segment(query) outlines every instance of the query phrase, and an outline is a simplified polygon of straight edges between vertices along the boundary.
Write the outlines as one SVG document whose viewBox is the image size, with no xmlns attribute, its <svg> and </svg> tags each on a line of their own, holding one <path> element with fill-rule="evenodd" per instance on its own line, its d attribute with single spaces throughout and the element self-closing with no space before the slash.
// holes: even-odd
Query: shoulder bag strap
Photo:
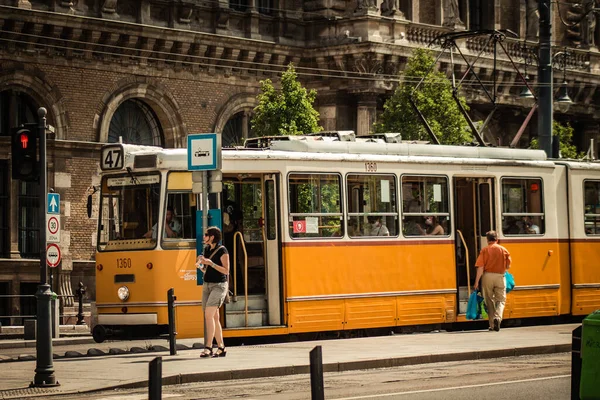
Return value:
<svg viewBox="0 0 600 400">
<path fill-rule="evenodd" d="M 212 257 L 224 246 L 218 246 L 210 255 L 208 258 L 212 261 Z"/>
</svg>

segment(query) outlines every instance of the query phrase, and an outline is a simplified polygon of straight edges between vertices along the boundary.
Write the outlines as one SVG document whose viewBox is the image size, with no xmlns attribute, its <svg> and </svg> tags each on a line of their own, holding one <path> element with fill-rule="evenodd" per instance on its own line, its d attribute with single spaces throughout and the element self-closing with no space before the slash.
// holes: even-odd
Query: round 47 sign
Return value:
<svg viewBox="0 0 600 400">
<path fill-rule="evenodd" d="M 58 266 L 61 260 L 61 253 L 60 249 L 58 245 L 54 243 L 50 243 L 52 244 L 48 244 L 46 251 L 47 263 L 48 266 L 53 268 Z"/>
</svg>

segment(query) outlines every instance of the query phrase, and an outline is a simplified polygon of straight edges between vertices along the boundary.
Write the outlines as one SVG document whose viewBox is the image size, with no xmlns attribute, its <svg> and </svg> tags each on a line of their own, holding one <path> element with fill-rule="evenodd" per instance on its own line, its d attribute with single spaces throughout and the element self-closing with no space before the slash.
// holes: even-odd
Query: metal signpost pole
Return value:
<svg viewBox="0 0 600 400">
<path fill-rule="evenodd" d="M 548 158 L 553 157 L 552 151 L 553 97 L 553 79 L 551 46 L 552 32 L 552 8 L 551 0 L 539 0 L 539 54 L 538 77 L 539 88 L 538 133 L 540 149 L 544 150 Z"/>
<path fill-rule="evenodd" d="M 46 227 L 47 193 L 46 136 L 46 114 L 47 112 L 45 108 L 38 108 L 39 126 L 39 161 L 40 165 L 39 192 L 39 240 L 40 262 L 40 284 L 36 293 L 37 303 L 36 353 L 36 366 L 34 379 L 30 386 L 38 387 L 57 386 L 58 384 L 54 375 L 52 342 L 51 311 L 51 302 L 52 292 L 50 286 L 47 282 L 48 270 L 46 256 Z"/>
<path fill-rule="evenodd" d="M 202 175 L 202 229 L 202 233 L 206 232 L 208 225 L 208 172 L 203 170 Z"/>
<path fill-rule="evenodd" d="M 202 209 L 202 235 L 205 233 L 208 227 L 208 175 L 207 171 L 202 171 L 202 191 L 201 195 L 202 201 L 201 205 Z M 206 318 L 203 318 L 203 327 L 204 347 L 212 347 L 212 343 L 206 343 L 206 334 L 207 330 L 206 323 Z M 208 266 L 203 266 L 207 269 L 208 269 Z M 204 303 L 202 306 L 204 311 Z"/>
</svg>

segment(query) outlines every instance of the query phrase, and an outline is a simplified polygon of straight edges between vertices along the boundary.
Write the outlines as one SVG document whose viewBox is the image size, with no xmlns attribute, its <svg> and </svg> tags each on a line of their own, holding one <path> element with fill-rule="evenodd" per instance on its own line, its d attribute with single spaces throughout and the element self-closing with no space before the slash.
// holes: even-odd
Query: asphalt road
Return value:
<svg viewBox="0 0 600 400">
<path fill-rule="evenodd" d="M 559 354 L 494 359 L 465 362 L 436 363 L 385 369 L 368 370 L 325 374 L 325 398 L 329 400 L 398 399 L 422 400 L 427 399 L 480 399 L 485 398 L 518 400 L 553 399 L 570 399 L 570 353 Z M 235 399 L 302 400 L 311 398 L 309 375 L 296 375 L 272 378 L 218 382 L 208 382 L 162 387 L 162 398 L 182 400 L 201 399 Z M 85 394 L 86 400 L 140 400 L 148 398 L 148 391 L 136 389 Z M 62 399 L 79 399 L 79 396 L 61 396 Z"/>
</svg>

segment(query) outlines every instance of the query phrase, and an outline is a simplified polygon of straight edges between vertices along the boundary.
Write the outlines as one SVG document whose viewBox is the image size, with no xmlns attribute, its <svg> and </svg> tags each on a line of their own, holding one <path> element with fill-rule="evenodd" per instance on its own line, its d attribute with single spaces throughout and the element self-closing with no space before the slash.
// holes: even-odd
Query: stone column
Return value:
<svg viewBox="0 0 600 400">
<path fill-rule="evenodd" d="M 62 260 L 60 270 L 58 276 L 57 293 L 61 296 L 62 302 L 63 307 L 72 307 L 75 305 L 75 301 L 73 295 L 71 280 L 71 275 L 73 267 L 72 259 L 68 258 Z"/>
<path fill-rule="evenodd" d="M 248 139 L 249 135 L 249 130 L 248 128 L 250 116 L 249 111 L 245 110 L 244 110 L 243 114 L 242 123 L 242 140 Z"/>
<path fill-rule="evenodd" d="M 376 121 L 376 106 L 377 94 L 371 93 L 366 93 L 362 94 L 359 94 L 357 100 L 357 136 L 369 135 L 373 130 L 373 125 Z"/>
<path fill-rule="evenodd" d="M 20 181 L 11 179 L 11 185 L 10 214 L 10 259 L 21 259 L 19 249 L 19 214 L 18 201 L 20 190 Z M 9 127 L 17 127 L 19 123 L 17 116 L 18 115 L 17 108 L 17 97 L 14 91 L 10 91 L 10 97 L 8 103 L 8 107 Z"/>
<path fill-rule="evenodd" d="M 523 39 L 526 38 L 527 26 L 527 15 L 526 0 L 522 0 L 520 1 L 519 18 L 519 31 L 517 32 L 519 36 L 519 38 Z"/>
<path fill-rule="evenodd" d="M 19 190 L 19 180 L 11 180 L 11 193 L 13 193 L 10 199 L 10 210 L 11 210 L 9 218 L 10 218 L 10 259 L 20 259 L 19 244 L 19 232 L 18 228 L 19 220 L 18 216 L 19 214 L 18 204 Z"/>
<path fill-rule="evenodd" d="M 319 113 L 320 117 L 320 124 L 325 131 L 334 131 L 339 130 L 338 119 L 341 115 L 339 112 L 337 104 L 337 94 L 334 93 L 320 94 L 317 100 L 317 106 L 316 108 Z"/>
</svg>

